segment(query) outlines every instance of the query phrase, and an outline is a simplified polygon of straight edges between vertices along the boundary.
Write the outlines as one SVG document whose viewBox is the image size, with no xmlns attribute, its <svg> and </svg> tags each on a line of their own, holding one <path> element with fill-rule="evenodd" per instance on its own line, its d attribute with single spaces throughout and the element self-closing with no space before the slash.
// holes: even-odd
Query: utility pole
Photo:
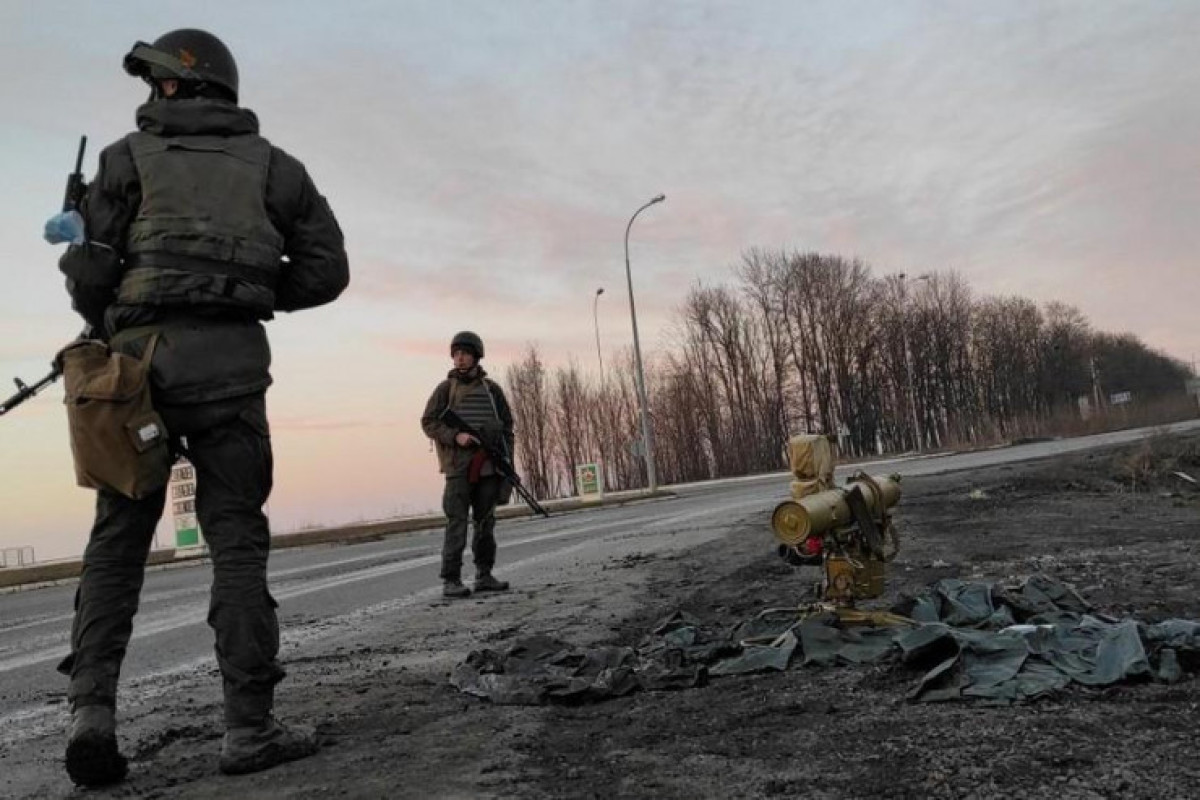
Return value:
<svg viewBox="0 0 1200 800">
<path fill-rule="evenodd" d="M 600 341 L 600 335 L 598 323 L 598 302 L 599 298 L 604 292 L 604 287 L 599 287 L 595 290 L 593 307 L 595 334 L 597 354 L 600 372 L 601 384 L 604 385 L 604 371 L 601 346 Z"/>
<path fill-rule="evenodd" d="M 659 194 L 636 210 L 628 222 L 624 239 L 625 259 L 635 354 L 637 386 L 640 408 L 642 436 L 642 454 L 645 461 L 649 492 L 657 491 L 657 478 L 654 457 L 652 432 L 649 415 L 643 364 L 641 355 L 629 257 L 629 235 L 634 221 L 641 212 L 650 206 L 665 200 L 665 194 Z"/>
</svg>

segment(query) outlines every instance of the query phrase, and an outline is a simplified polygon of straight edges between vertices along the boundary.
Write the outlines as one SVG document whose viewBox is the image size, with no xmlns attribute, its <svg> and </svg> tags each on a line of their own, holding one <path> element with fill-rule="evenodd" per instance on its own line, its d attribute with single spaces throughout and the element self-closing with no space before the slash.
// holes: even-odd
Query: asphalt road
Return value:
<svg viewBox="0 0 1200 800">
<path fill-rule="evenodd" d="M 673 487 L 678 497 L 571 513 L 553 518 L 503 521 L 498 528 L 500 567 L 496 573 L 517 583 L 532 582 L 548 569 L 586 569 L 601 540 L 642 536 L 651 548 L 666 540 L 653 534 L 684 530 L 693 542 L 715 537 L 742 521 L 761 518 L 765 529 L 771 508 L 788 495 L 788 475 L 774 475 Z M 440 594 L 438 572 L 441 532 L 434 529 L 350 546 L 327 546 L 278 550 L 271 559 L 271 591 L 279 602 L 285 645 L 301 639 L 335 638 L 350 620 L 393 613 L 405 604 L 436 601 Z M 66 681 L 53 668 L 67 654 L 74 583 L 0 595 L 0 744 L 31 733 L 62 700 Z M 212 638 L 205 622 L 210 569 L 202 563 L 148 571 L 132 642 L 122 675 L 123 696 L 164 684 L 160 679 L 212 665 Z M 839 468 L 841 476 L 862 468 L 876 474 L 920 475 L 1021 461 L 1137 440 L 1153 434 L 1153 429 L 1140 430 L 928 458 L 920 457 Z M 1176 431 L 1200 428 L 1199 420 L 1171 426 Z"/>
</svg>

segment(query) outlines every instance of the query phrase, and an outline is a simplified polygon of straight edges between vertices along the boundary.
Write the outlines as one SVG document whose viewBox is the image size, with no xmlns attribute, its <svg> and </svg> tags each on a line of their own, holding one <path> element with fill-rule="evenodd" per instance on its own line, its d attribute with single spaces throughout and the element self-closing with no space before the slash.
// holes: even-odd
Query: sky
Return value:
<svg viewBox="0 0 1200 800">
<path fill-rule="evenodd" d="M 377 519 L 437 509 L 442 481 L 418 422 L 425 400 L 449 367 L 448 338 L 468 327 L 486 339 L 485 365 L 496 378 L 534 342 L 552 366 L 572 359 L 593 370 L 597 327 L 606 353 L 632 344 L 622 238 L 632 211 L 661 191 L 668 199 L 638 216 L 630 247 L 640 333 L 648 359 L 668 346 L 671 314 L 695 282 L 723 282 L 747 248 L 813 250 L 861 258 L 879 273 L 957 270 L 977 292 L 1072 303 L 1101 330 L 1135 333 L 1151 346 L 1189 363 L 1199 352 L 1197 255 L 1200 251 L 1200 68 L 1191 52 L 1200 36 L 1200 3 L 1136 0 L 737 2 L 597 0 L 234 2 L 5 0 L 0 6 L 0 281 L 0 380 L 41 378 L 55 352 L 80 330 L 55 265 L 60 251 L 39 238 L 44 219 L 57 210 L 80 134 L 90 136 L 85 172 L 93 174 L 99 149 L 129 131 L 147 89 L 120 69 L 131 44 L 180 27 L 201 27 L 221 36 L 239 60 L 242 104 L 259 114 L 264 135 L 303 161 L 346 231 L 352 285 L 335 304 L 271 321 L 275 382 L 268 396 L 277 473 L 269 512 L 276 530 Z M 0 547 L 33 547 L 38 560 L 75 556 L 86 545 L 94 493 L 75 487 L 58 384 L 0 420 Z"/>
</svg>

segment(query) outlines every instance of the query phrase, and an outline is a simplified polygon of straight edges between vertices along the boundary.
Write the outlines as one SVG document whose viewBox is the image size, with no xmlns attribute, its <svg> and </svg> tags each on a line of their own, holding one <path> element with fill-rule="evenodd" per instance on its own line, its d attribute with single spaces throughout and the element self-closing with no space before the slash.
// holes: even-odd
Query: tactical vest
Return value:
<svg viewBox="0 0 1200 800">
<path fill-rule="evenodd" d="M 142 201 L 125 241 L 127 269 L 118 292 L 118 302 L 131 305 L 224 307 L 248 311 L 260 318 L 270 319 L 274 308 L 274 294 L 283 251 L 283 238 L 268 218 L 265 199 L 271 147 L 268 141 L 256 135 L 221 136 L 195 135 L 162 137 L 137 131 L 127 138 L 141 185 Z"/>
<path fill-rule="evenodd" d="M 451 381 L 449 405 L 463 420 L 483 433 L 498 433 L 502 428 L 492 397 L 486 383 L 486 379 L 482 379 L 469 384 L 464 384 L 456 380 Z"/>
</svg>

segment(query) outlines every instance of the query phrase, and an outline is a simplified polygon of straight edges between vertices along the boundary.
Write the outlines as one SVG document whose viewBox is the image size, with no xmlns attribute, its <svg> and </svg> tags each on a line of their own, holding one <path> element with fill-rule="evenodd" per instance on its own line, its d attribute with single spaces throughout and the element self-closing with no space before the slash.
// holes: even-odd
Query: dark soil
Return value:
<svg viewBox="0 0 1200 800">
<path fill-rule="evenodd" d="M 1172 686 L 1145 683 L 1102 690 L 1069 690 L 1054 699 L 1016 707 L 909 704 L 903 698 L 916 676 L 895 667 L 841 667 L 719 679 L 702 689 L 634 696 L 600 706 L 548 709 L 541 737 L 527 745 L 529 762 L 509 788 L 513 795 L 548 797 L 1146 797 L 1195 797 L 1200 791 L 1200 737 L 1196 737 L 1200 684 L 1194 678 Z M 906 481 L 901 508 L 902 552 L 889 569 L 887 598 L 867 605 L 885 607 L 903 592 L 915 592 L 943 576 L 1003 580 L 1040 571 L 1072 584 L 1103 612 L 1153 621 L 1174 617 L 1199 618 L 1200 490 L 1172 471 L 1200 475 L 1197 440 L 1155 440 L 1134 448 Z M 633 644 L 662 612 L 679 606 L 707 622 L 729 626 L 763 608 L 798 603 L 817 570 L 791 569 L 769 553 L 758 526 L 750 526 L 701 551 L 657 565 L 642 615 L 625 620 L 618 641 Z"/>
<path fill-rule="evenodd" d="M 289 660 L 289 685 L 306 688 L 281 698 L 280 712 L 320 722 L 327 744 L 319 755 L 286 768 L 234 780 L 213 774 L 213 737 L 183 717 L 164 731 L 161 720 L 130 748 L 132 781 L 105 796 L 184 797 L 246 797 L 806 798 L 1189 798 L 1200 796 L 1199 681 L 1192 675 L 1176 685 L 1143 683 L 1100 690 L 1071 689 L 1047 700 L 1012 707 L 975 703 L 915 704 L 904 701 L 917 676 L 895 666 L 791 669 L 783 673 L 713 679 L 707 686 L 682 691 L 644 693 L 586 706 L 498 707 L 458 692 L 447 684 L 448 669 L 472 648 L 500 645 L 523 634 L 548 633 L 582 644 L 636 644 L 656 620 L 679 608 L 726 629 L 763 609 L 804 602 L 818 570 L 789 567 L 776 557 L 765 519 L 749 518 L 718 541 L 680 553 L 628 555 L 566 582 L 463 607 L 465 632 L 430 627 L 421 634 L 398 619 L 395 644 Z M 1200 619 L 1200 487 L 1172 474 L 1179 470 L 1200 479 L 1200 438 L 1157 438 L 1135 447 L 905 481 L 898 513 L 902 551 L 888 569 L 886 597 L 864 605 L 883 608 L 943 577 L 1007 580 L 1040 571 L 1072 585 L 1100 611 L 1152 621 L 1175 617 Z M 214 700 L 194 711 L 206 720 L 218 713 Z"/>
</svg>

